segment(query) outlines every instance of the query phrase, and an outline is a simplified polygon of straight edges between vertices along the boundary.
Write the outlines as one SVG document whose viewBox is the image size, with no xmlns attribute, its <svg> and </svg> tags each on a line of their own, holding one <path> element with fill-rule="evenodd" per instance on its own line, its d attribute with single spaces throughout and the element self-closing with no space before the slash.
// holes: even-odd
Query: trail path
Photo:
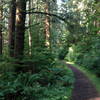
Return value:
<svg viewBox="0 0 100 100">
<path fill-rule="evenodd" d="M 100 96 L 98 92 L 97 92 L 95 87 L 94 86 L 91 82 L 86 75 L 83 75 L 85 74 L 76 68 L 69 64 L 66 65 L 74 72 L 76 80 L 75 82 L 73 91 L 72 96 L 72 100 L 100 100 Z"/>
</svg>

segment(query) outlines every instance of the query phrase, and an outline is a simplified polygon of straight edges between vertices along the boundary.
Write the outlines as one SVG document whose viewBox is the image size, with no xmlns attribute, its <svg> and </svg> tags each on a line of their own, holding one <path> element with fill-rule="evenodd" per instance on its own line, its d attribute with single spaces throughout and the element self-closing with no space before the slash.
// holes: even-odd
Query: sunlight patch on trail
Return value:
<svg viewBox="0 0 100 100">
<path fill-rule="evenodd" d="M 65 62 L 69 64 L 74 64 L 74 62 Z"/>
<path fill-rule="evenodd" d="M 92 98 L 88 100 L 100 100 L 100 97 L 95 97 L 97 98 Z"/>
</svg>

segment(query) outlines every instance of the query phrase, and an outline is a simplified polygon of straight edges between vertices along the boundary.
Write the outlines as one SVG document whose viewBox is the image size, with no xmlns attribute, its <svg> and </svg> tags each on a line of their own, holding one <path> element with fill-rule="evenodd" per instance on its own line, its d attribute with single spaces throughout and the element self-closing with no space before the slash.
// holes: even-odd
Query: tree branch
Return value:
<svg viewBox="0 0 100 100">
<path fill-rule="evenodd" d="M 39 14 L 46 15 L 53 16 L 65 22 L 66 22 L 66 19 L 61 17 L 58 15 L 50 13 L 42 12 L 36 11 L 32 11 L 34 12 L 26 12 L 26 14 Z"/>
</svg>

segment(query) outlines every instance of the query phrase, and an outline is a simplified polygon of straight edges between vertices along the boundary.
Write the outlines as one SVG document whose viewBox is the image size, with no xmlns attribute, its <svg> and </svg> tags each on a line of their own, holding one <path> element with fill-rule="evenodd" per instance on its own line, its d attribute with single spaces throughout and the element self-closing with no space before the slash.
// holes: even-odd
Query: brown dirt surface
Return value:
<svg viewBox="0 0 100 100">
<path fill-rule="evenodd" d="M 94 86 L 86 75 L 78 69 L 69 64 L 66 65 L 74 72 L 75 77 L 74 90 L 73 88 L 72 99 L 70 100 L 100 100 L 100 96 L 98 92 L 96 90 L 95 86 Z"/>
</svg>

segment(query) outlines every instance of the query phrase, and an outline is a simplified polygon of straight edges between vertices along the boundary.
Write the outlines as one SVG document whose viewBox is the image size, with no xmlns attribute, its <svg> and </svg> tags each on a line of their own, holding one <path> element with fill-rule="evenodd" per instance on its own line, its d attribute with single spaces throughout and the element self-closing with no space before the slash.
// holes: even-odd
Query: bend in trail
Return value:
<svg viewBox="0 0 100 100">
<path fill-rule="evenodd" d="M 98 92 L 97 92 L 95 87 L 94 86 L 88 78 L 88 77 L 84 75 L 84 73 L 79 70 L 71 65 L 69 64 L 66 65 L 74 72 L 74 73 L 76 81 L 75 80 L 74 87 L 72 95 L 72 99 L 70 100 L 100 100 L 100 96 Z"/>
</svg>

